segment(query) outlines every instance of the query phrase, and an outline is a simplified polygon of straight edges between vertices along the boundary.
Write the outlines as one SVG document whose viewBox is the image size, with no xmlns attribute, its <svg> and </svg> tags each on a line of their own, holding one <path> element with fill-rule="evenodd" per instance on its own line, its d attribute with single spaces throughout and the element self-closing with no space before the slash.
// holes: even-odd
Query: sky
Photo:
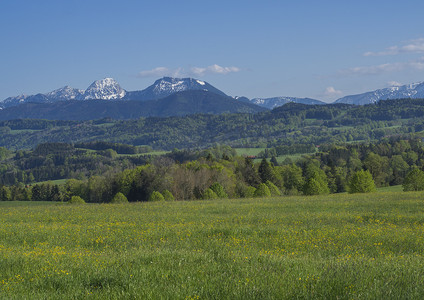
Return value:
<svg viewBox="0 0 424 300">
<path fill-rule="evenodd" d="M 231 96 L 245 96 L 249 98 L 287 96 L 313 98 L 331 102 L 341 97 L 396 85 L 424 81 L 424 0 L 315 1 L 219 0 L 212 1 L 86 0 L 0 0 L 0 100 L 22 94 L 46 93 L 66 85 L 85 90 L 93 81 L 107 77 L 115 78 L 125 90 L 131 91 L 144 89 L 163 76 L 188 77 L 204 80 Z"/>
</svg>

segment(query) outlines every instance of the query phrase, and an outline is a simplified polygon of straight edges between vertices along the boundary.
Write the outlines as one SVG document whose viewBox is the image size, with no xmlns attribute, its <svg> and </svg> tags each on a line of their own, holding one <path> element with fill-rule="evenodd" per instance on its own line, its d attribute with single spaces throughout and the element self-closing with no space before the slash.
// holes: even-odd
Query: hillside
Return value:
<svg viewBox="0 0 424 300">
<path fill-rule="evenodd" d="M 217 143 L 240 147 L 271 147 L 283 144 L 313 144 L 318 145 L 327 143 L 368 141 L 381 139 L 388 136 L 418 133 L 424 130 L 424 99 L 404 99 L 400 100 L 381 101 L 376 105 L 357 106 L 344 104 L 324 105 L 306 105 L 290 103 L 276 109 L 255 114 L 249 113 L 226 114 L 222 115 L 198 114 L 162 118 L 150 117 L 133 120 L 120 120 L 105 119 L 97 121 L 50 121 L 30 120 L 0 121 L 0 146 L 16 149 L 32 148 L 42 142 L 74 142 L 98 140 L 136 145 L 149 145 L 156 149 L 191 148 L 205 148 Z M 182 100 L 172 96 L 168 101 L 176 105 Z M 164 114 L 169 111 L 164 108 Z M 186 101 L 191 100 L 185 96 Z"/>
</svg>

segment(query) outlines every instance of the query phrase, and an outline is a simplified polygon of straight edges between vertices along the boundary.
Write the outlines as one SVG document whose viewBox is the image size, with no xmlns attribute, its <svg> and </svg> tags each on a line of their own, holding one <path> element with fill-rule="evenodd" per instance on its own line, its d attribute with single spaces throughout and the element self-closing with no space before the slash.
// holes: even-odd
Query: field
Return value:
<svg viewBox="0 0 424 300">
<path fill-rule="evenodd" d="M 242 156 L 256 156 L 261 152 L 265 150 L 267 148 L 234 148 L 236 151 L 237 155 Z M 276 158 L 278 163 L 281 163 L 285 161 L 283 160 L 290 159 L 294 162 L 298 160 L 304 155 L 309 155 L 313 153 L 306 153 L 304 154 L 294 154 L 277 156 Z M 263 159 L 259 158 L 257 158 L 253 160 L 256 163 L 260 162 Z"/>
<path fill-rule="evenodd" d="M 246 156 L 256 156 L 261 152 L 265 150 L 267 148 L 234 148 L 234 150 L 236 150 L 237 155 L 241 156 L 245 155 Z"/>
<path fill-rule="evenodd" d="M 58 203 L 0 203 L 0 299 L 231 299 L 383 299 L 423 299 L 424 292 L 424 193 L 385 192 L 365 195 L 336 195 L 305 197 L 301 196 L 260 199 L 246 199 L 182 202 L 142 203 L 119 205 L 86 205 L 76 206 Z"/>
</svg>

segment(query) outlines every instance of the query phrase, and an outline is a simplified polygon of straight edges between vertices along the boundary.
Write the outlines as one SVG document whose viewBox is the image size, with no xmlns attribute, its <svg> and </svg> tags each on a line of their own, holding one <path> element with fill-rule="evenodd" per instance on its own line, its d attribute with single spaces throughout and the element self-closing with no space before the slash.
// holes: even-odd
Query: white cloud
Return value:
<svg viewBox="0 0 424 300">
<path fill-rule="evenodd" d="M 336 90 L 334 87 L 330 86 L 331 87 L 327 87 L 324 93 L 324 96 L 328 98 L 332 98 L 339 97 L 343 94 L 343 92 L 339 90 Z"/>
<path fill-rule="evenodd" d="M 367 52 L 362 55 L 367 56 L 378 56 L 397 55 L 403 53 L 424 53 L 424 38 L 420 38 L 418 39 L 412 40 L 408 42 L 408 44 L 401 46 L 393 46 L 389 47 L 383 51 L 377 52 Z"/>
<path fill-rule="evenodd" d="M 375 75 L 379 74 L 399 71 L 406 70 L 424 70 L 424 57 L 422 57 L 417 60 L 410 61 L 406 62 L 400 62 L 388 63 L 372 66 L 368 66 L 356 67 L 340 71 L 339 74 L 342 75 Z"/>
<path fill-rule="evenodd" d="M 149 70 L 145 70 L 138 73 L 137 77 L 143 77 L 141 78 L 148 77 L 155 77 L 170 76 L 174 76 L 174 77 L 178 76 L 178 75 L 181 70 L 180 68 L 178 69 L 174 69 L 174 70 L 164 67 L 159 67 Z"/>
<path fill-rule="evenodd" d="M 216 64 L 206 67 L 192 67 L 190 70 L 191 73 L 197 76 L 203 76 L 207 74 L 226 74 L 231 73 L 238 72 L 241 70 L 237 67 L 232 66 L 230 67 L 223 67 Z"/>
<path fill-rule="evenodd" d="M 204 67 L 191 67 L 188 71 L 183 68 L 172 69 L 165 67 L 159 67 L 149 70 L 145 70 L 138 73 L 137 76 L 142 78 L 147 77 L 156 77 L 169 76 L 174 77 L 195 76 L 199 76 L 199 77 L 211 74 L 219 74 L 224 75 L 230 73 L 239 72 L 240 68 L 232 66 L 230 67 L 223 67 L 216 64 L 210 66 Z"/>
</svg>

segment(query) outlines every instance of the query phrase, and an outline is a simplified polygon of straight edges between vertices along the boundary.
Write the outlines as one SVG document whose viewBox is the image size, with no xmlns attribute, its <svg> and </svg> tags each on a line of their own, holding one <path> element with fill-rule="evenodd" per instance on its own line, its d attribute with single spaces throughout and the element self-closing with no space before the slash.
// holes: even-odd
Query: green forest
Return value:
<svg viewBox="0 0 424 300">
<path fill-rule="evenodd" d="M 75 196 L 86 202 L 100 203 L 118 201 L 141 201 L 257 197 L 272 195 L 307 195 L 350 192 L 371 192 L 377 188 L 403 185 L 404 190 L 422 190 L 424 162 L 423 129 L 424 101 L 420 99 L 379 101 L 376 105 L 358 106 L 339 104 L 322 106 L 288 104 L 268 112 L 253 114 L 194 115 L 183 117 L 151 118 L 123 121 L 109 119 L 81 122 L 74 121 L 16 120 L 0 122 L 0 143 L 0 200 L 69 201 Z M 235 148 L 262 147 L 257 155 L 237 155 Z"/>
<path fill-rule="evenodd" d="M 175 150 L 159 155 L 153 155 L 149 148 L 112 143 L 98 142 L 74 144 L 56 143 L 41 144 L 31 151 L 20 150 L 13 152 L 1 147 L 0 194 L 0 201 L 28 200 L 39 201 L 68 201 L 74 198 L 93 203 L 153 201 L 257 197 L 288 195 L 314 195 L 334 193 L 344 193 L 371 192 L 380 187 L 403 185 L 404 190 L 424 190 L 424 145 L 421 138 L 406 139 L 397 137 L 383 139 L 376 143 L 365 143 L 337 145 L 321 145 L 316 153 L 304 155 L 294 161 L 288 157 L 280 164 L 274 156 L 267 160 L 266 155 L 279 148 L 261 152 L 262 159 L 237 155 L 236 150 L 228 146 L 222 146 L 201 150 Z M 308 150 L 295 145 L 292 150 Z M 284 148 L 283 153 L 289 153 L 290 148 Z M 53 180 L 68 179 L 59 183 Z"/>
<path fill-rule="evenodd" d="M 221 145 L 228 145 L 235 148 L 258 147 L 270 148 L 285 145 L 301 144 L 316 145 L 340 143 L 367 142 L 377 141 L 385 137 L 398 136 L 413 133 L 423 134 L 424 126 L 424 101 L 420 99 L 382 100 L 376 104 L 361 106 L 342 104 L 320 105 L 307 105 L 292 103 L 287 104 L 270 111 L 253 114 L 242 113 L 214 115 L 200 114 L 177 117 L 150 117 L 133 120 L 115 120 L 107 118 L 99 120 L 85 121 L 16 120 L 0 121 L 0 146 L 15 150 L 27 150 L 35 148 L 39 144 L 48 142 L 73 143 L 101 141 L 139 146 L 149 146 L 156 150 L 191 149 L 203 149 Z"/>
</svg>

